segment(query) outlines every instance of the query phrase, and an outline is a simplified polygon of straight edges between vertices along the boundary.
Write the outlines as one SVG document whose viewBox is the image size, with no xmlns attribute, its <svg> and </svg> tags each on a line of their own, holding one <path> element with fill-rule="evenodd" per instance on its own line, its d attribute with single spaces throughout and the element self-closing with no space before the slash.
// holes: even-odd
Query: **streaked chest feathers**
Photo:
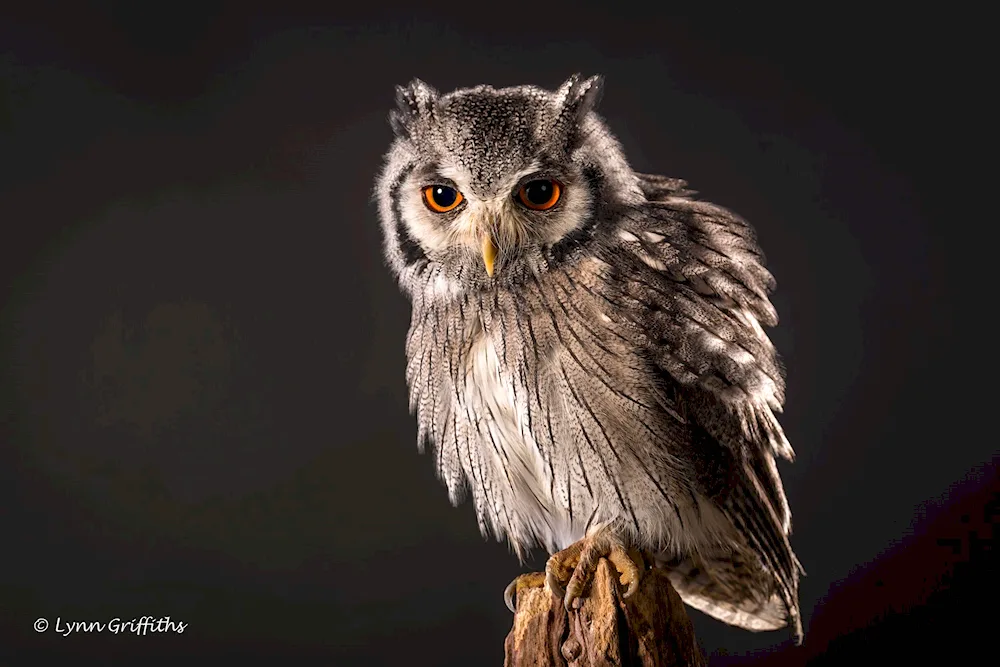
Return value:
<svg viewBox="0 0 1000 667">
<path fill-rule="evenodd" d="M 670 453 L 670 442 L 684 442 L 684 421 L 649 373 L 635 346 L 582 290 L 572 290 L 567 278 L 553 275 L 548 278 L 557 290 L 524 289 L 516 294 L 500 293 L 485 299 L 461 298 L 416 304 L 408 345 L 411 406 L 417 412 L 421 443 L 434 442 L 439 473 L 456 504 L 471 490 L 483 532 L 514 537 L 515 545 L 536 543 L 551 549 L 562 548 L 581 538 L 592 523 L 628 516 L 631 527 L 666 544 L 684 538 L 683 516 L 698 511 L 696 498 L 683 484 L 682 461 Z M 650 455 L 649 441 L 664 443 Z"/>
</svg>

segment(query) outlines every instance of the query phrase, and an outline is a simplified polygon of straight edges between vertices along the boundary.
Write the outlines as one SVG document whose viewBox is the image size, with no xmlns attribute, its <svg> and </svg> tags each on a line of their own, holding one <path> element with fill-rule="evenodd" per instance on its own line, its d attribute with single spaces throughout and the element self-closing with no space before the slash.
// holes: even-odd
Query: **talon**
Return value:
<svg viewBox="0 0 1000 667">
<path fill-rule="evenodd" d="M 622 599 L 628 599 L 637 592 L 639 585 L 637 578 L 629 583 L 628 587 L 622 595 Z"/>
<path fill-rule="evenodd" d="M 545 585 L 545 576 L 541 573 L 527 573 L 514 578 L 504 590 L 504 600 L 507 607 L 511 612 L 516 614 L 518 592 L 526 588 L 540 587 Z"/>
<path fill-rule="evenodd" d="M 563 598 L 566 593 L 565 589 L 559 580 L 553 569 L 547 564 L 546 569 L 546 584 L 552 594 L 559 598 Z"/>
<path fill-rule="evenodd" d="M 645 567 L 645 562 L 641 554 L 635 550 L 626 550 L 620 546 L 616 545 L 610 551 L 608 558 L 620 573 L 619 583 L 628 586 L 622 594 L 622 599 L 627 599 L 636 593 Z"/>
<path fill-rule="evenodd" d="M 517 579 L 516 578 L 510 582 L 504 591 L 504 600 L 507 607 L 512 613 L 516 613 L 516 605 L 515 600 Z"/>
<path fill-rule="evenodd" d="M 561 584 L 565 580 L 569 582 L 578 564 L 580 555 L 585 547 L 585 540 L 580 540 L 567 548 L 552 555 L 546 563 L 546 583 L 551 593 L 558 598 L 565 598 L 568 589 Z"/>
</svg>

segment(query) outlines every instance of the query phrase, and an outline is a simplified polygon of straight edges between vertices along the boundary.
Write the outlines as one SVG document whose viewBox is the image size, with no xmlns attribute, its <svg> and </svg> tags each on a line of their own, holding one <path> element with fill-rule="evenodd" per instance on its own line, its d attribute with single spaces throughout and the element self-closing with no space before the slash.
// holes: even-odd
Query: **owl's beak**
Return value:
<svg viewBox="0 0 1000 667">
<path fill-rule="evenodd" d="M 486 232 L 483 236 L 481 251 L 486 270 L 489 276 L 493 277 L 495 261 L 498 253 L 496 245 L 494 243 L 490 234 Z"/>
</svg>

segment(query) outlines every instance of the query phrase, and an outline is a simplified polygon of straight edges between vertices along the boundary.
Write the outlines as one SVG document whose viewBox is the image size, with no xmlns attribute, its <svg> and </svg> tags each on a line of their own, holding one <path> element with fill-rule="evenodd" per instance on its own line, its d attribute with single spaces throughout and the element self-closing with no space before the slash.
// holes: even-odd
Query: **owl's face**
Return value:
<svg viewBox="0 0 1000 667">
<path fill-rule="evenodd" d="M 583 81 L 574 76 L 554 93 L 530 86 L 501 89 L 481 86 L 441 95 L 419 80 L 397 90 L 398 109 L 389 116 L 396 138 L 376 187 L 385 236 L 387 256 L 405 288 L 418 281 L 450 292 L 506 285 L 543 272 L 564 259 L 594 232 L 602 209 L 614 202 L 615 193 L 627 193 L 636 186 L 620 182 L 628 170 L 617 144 L 592 112 L 601 86 L 597 77 Z"/>
</svg>

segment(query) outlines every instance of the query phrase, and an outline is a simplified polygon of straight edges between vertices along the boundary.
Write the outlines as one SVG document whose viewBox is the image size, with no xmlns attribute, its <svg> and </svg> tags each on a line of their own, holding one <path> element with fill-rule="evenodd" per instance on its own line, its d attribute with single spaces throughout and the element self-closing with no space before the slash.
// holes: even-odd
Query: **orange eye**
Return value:
<svg viewBox="0 0 1000 667">
<path fill-rule="evenodd" d="M 561 186 L 557 181 L 550 179 L 537 179 L 527 183 L 518 190 L 517 197 L 521 204 L 533 210 L 547 210 L 553 207 L 559 201 L 561 194 Z"/>
<path fill-rule="evenodd" d="M 461 204 L 464 198 L 462 194 L 455 189 L 451 187 L 443 185 L 433 185 L 424 188 L 423 193 L 425 203 L 432 211 L 440 213 L 448 212 L 453 210 Z"/>
</svg>

